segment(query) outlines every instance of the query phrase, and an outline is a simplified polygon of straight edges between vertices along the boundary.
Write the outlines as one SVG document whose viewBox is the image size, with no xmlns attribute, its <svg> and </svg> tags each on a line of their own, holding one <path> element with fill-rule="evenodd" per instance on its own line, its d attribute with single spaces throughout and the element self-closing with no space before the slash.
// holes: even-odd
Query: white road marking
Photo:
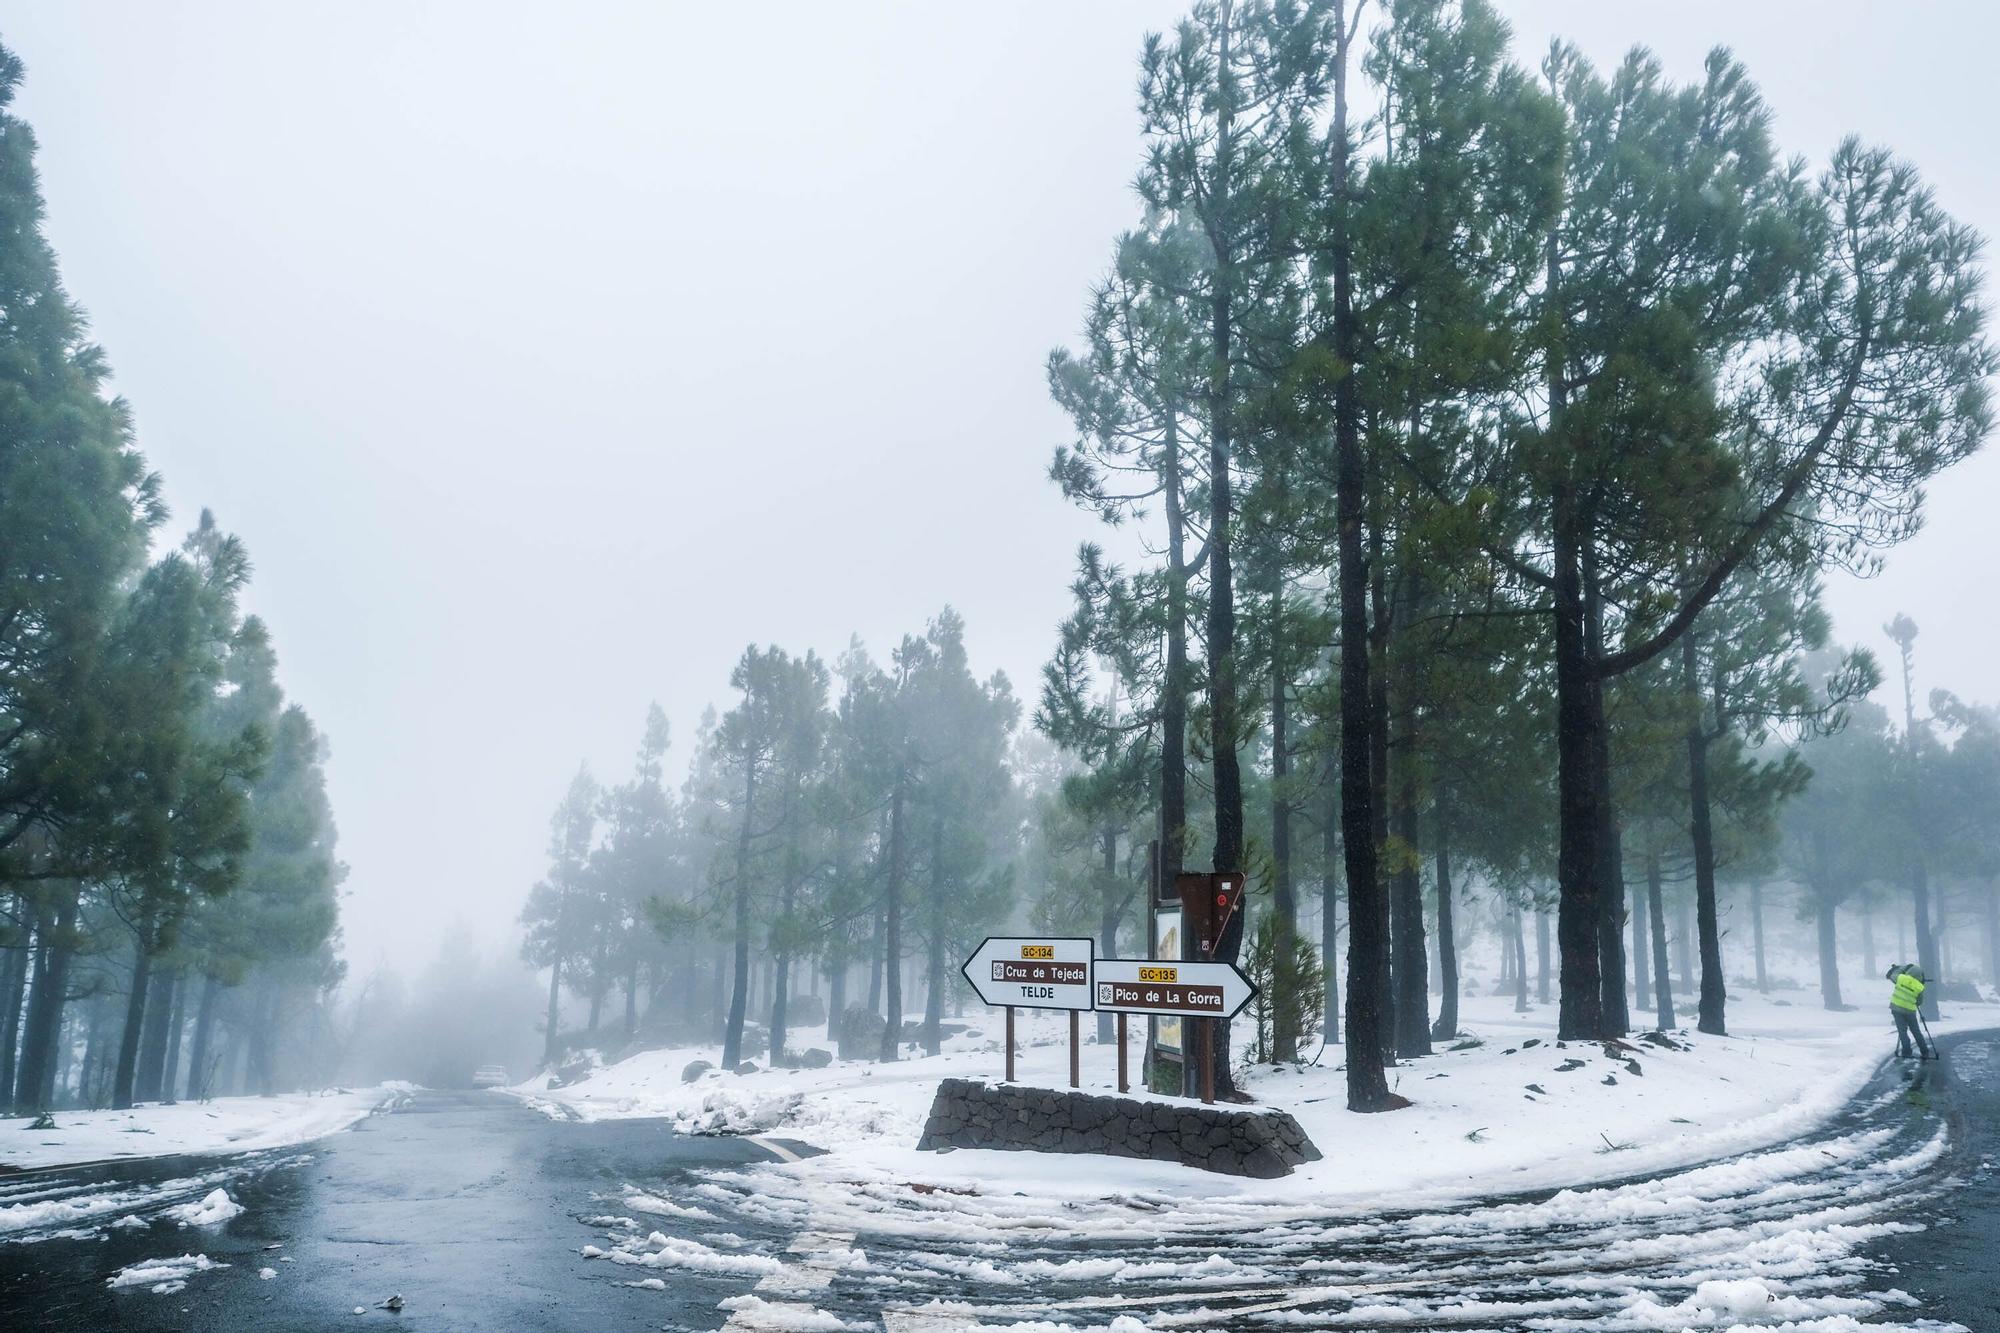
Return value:
<svg viewBox="0 0 2000 1333">
<path fill-rule="evenodd" d="M 786 1163 L 802 1161 L 801 1155 L 791 1150 L 778 1142 L 754 1135 L 744 1136 L 748 1141 L 766 1149 Z"/>
</svg>

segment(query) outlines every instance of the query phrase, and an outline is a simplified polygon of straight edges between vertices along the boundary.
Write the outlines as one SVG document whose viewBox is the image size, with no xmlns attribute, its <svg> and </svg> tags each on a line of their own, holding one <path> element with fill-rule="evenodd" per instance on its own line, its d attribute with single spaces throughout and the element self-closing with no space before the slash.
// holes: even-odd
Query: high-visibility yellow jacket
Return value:
<svg viewBox="0 0 2000 1333">
<path fill-rule="evenodd" d="M 1911 969 L 1899 972 L 1896 976 L 1891 1001 L 1892 1007 L 1908 1012 L 1916 1012 L 1920 1007 L 1926 984 L 1920 974 Z"/>
</svg>

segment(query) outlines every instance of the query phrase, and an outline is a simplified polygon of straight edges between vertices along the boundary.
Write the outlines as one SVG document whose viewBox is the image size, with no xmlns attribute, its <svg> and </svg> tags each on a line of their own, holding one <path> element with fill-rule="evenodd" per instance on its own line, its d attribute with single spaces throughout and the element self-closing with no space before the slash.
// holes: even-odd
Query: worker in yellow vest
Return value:
<svg viewBox="0 0 2000 1333">
<path fill-rule="evenodd" d="M 1899 964 L 1891 967 L 1885 976 L 1893 985 L 1890 1005 L 1898 1036 L 1899 1057 L 1906 1058 L 1912 1057 L 1912 1039 L 1921 1058 L 1930 1059 L 1934 1054 L 1924 1034 L 1918 1017 L 1926 985 L 1924 974 L 1919 966 L 1912 964 Z"/>
</svg>

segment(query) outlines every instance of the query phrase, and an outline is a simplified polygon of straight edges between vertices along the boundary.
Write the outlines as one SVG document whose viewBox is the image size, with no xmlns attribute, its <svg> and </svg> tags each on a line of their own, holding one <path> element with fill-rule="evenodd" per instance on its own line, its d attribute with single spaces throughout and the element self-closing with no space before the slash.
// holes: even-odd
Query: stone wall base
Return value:
<svg viewBox="0 0 2000 1333">
<path fill-rule="evenodd" d="M 1290 1113 L 1143 1101 L 1123 1097 L 958 1079 L 941 1080 L 918 1149 L 939 1151 L 966 1148 L 1101 1154 L 1163 1161 L 1233 1175 L 1270 1179 L 1289 1174 L 1298 1163 L 1319 1160 L 1322 1155 Z"/>
</svg>

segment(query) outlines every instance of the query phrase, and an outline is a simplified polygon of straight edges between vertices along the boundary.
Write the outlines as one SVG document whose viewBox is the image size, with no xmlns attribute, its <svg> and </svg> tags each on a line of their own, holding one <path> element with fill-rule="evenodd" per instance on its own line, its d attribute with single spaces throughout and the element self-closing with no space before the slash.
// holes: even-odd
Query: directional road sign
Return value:
<svg viewBox="0 0 2000 1333">
<path fill-rule="evenodd" d="M 1008 938 L 988 937 L 965 963 L 962 971 L 983 1001 L 989 1005 L 1071 1010 L 1092 1009 L 1094 942 L 1088 938 Z"/>
<path fill-rule="evenodd" d="M 1095 962 L 1095 1009 L 1105 1011 L 1180 1016 L 1234 1017 L 1257 993 L 1257 989 L 1232 963 L 1191 961 L 1108 959 Z"/>
</svg>

